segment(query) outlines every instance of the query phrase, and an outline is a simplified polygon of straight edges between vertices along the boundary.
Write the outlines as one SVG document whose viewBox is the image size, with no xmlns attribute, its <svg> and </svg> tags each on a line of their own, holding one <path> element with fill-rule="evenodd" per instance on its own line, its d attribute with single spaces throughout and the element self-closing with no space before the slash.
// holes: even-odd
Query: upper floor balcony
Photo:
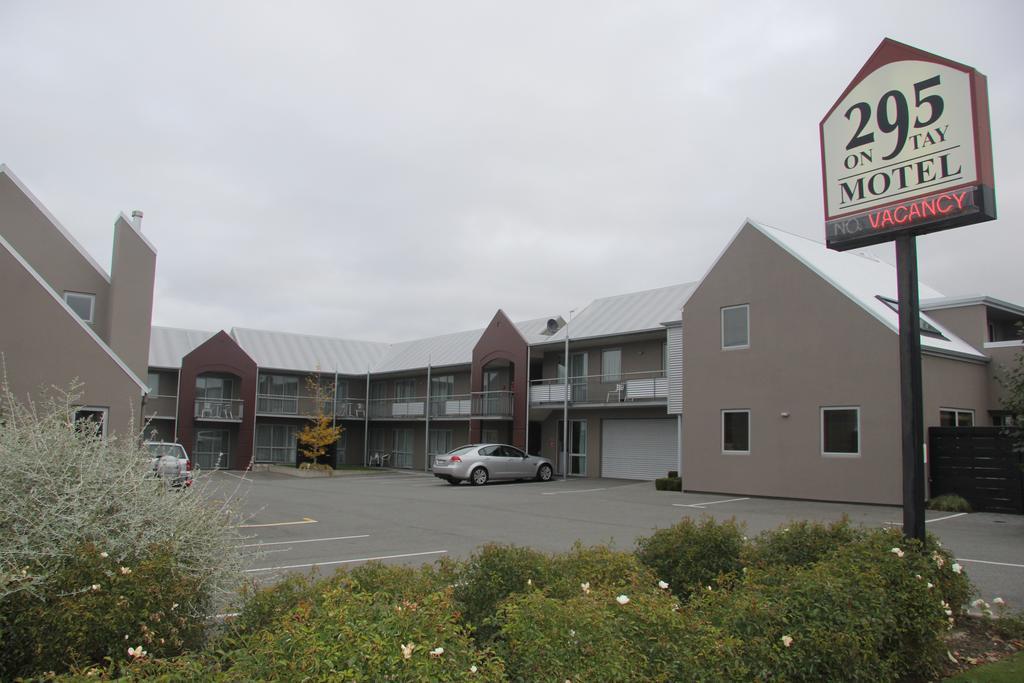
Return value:
<svg viewBox="0 0 1024 683">
<path fill-rule="evenodd" d="M 426 420 L 428 405 L 430 419 L 511 419 L 513 411 L 513 393 L 508 391 L 491 391 L 466 394 L 447 394 L 443 396 L 429 397 L 409 397 L 378 399 L 372 399 L 368 402 L 370 419 Z"/>
<path fill-rule="evenodd" d="M 241 422 L 243 417 L 244 403 L 241 399 L 211 398 L 201 398 L 194 401 L 194 417 L 198 420 L 220 421 Z"/>
<path fill-rule="evenodd" d="M 667 378 L 663 370 L 617 374 L 613 376 L 601 375 L 593 375 L 569 377 L 567 383 L 565 378 L 554 378 L 535 380 L 530 383 L 530 406 L 563 405 L 567 397 L 570 404 L 607 405 L 646 404 L 663 404 L 667 402 L 668 388 Z"/>
<path fill-rule="evenodd" d="M 149 394 L 146 398 L 144 412 L 147 417 L 168 418 L 175 419 L 177 412 L 177 396 Z"/>
<path fill-rule="evenodd" d="M 284 416 L 305 417 L 312 417 L 318 414 L 317 400 L 311 396 L 268 394 L 258 394 L 256 409 L 257 414 Z M 361 398 L 339 398 L 336 404 L 332 399 L 323 403 L 323 413 L 329 416 L 333 415 L 340 418 L 366 419 L 366 400 Z"/>
</svg>

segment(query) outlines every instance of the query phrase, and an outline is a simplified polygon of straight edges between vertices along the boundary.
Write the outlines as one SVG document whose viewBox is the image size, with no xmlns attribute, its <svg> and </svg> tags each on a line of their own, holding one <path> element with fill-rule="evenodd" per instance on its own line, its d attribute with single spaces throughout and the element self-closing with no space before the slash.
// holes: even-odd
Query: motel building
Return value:
<svg viewBox="0 0 1024 683">
<path fill-rule="evenodd" d="M 81 411 L 110 431 L 144 431 L 145 437 L 182 442 L 200 468 L 244 469 L 263 463 L 295 467 L 300 461 L 295 436 L 318 410 L 306 380 L 314 376 L 328 398 L 324 411 L 345 430 L 327 457 L 332 465 L 380 465 L 429 473 L 433 457 L 465 443 L 501 441 L 553 459 L 559 475 L 649 480 L 679 470 L 684 490 L 866 503 L 901 504 L 901 459 L 896 272 L 891 265 L 857 253 L 829 251 L 822 243 L 746 220 L 705 273 L 682 273 L 681 284 L 594 299 L 568 321 L 557 313 L 517 322 L 498 309 L 485 327 L 392 344 L 243 328 L 204 331 L 150 326 L 155 251 L 142 235 L 140 221 L 119 217 L 115 225 L 113 268 L 108 276 L 8 168 L 0 166 L 0 280 L 7 319 L 22 323 L 0 327 L 0 348 L 15 395 L 32 396 L 43 385 L 65 385 L 76 376 L 86 384 Z M 1003 424 L 1001 374 L 1021 348 L 1014 326 L 1024 319 L 1024 307 L 985 296 L 948 297 L 921 282 L 925 426 L 986 426 Z M 566 407 L 569 433 L 565 466 L 560 455 Z"/>
</svg>

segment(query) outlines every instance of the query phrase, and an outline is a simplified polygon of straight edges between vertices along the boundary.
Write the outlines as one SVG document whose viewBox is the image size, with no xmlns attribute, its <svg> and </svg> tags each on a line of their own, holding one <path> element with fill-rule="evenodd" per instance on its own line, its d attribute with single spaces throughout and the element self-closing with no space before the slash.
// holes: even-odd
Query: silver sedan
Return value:
<svg viewBox="0 0 1024 683">
<path fill-rule="evenodd" d="M 474 485 L 484 485 L 490 480 L 503 480 L 534 479 L 540 481 L 549 481 L 554 473 L 550 459 L 529 455 L 512 446 L 501 444 L 477 444 L 459 447 L 442 456 L 435 457 L 432 470 L 435 476 L 455 485 L 468 480 Z"/>
</svg>

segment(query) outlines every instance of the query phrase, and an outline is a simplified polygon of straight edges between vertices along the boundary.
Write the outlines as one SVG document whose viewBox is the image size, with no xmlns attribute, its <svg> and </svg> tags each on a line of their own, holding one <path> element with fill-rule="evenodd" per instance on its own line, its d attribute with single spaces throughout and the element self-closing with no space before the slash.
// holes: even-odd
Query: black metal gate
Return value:
<svg viewBox="0 0 1024 683">
<path fill-rule="evenodd" d="M 1021 469 L 1022 455 L 1013 451 L 1011 439 L 1003 427 L 934 427 L 929 429 L 929 454 L 932 497 L 947 493 L 955 493 L 966 499 L 976 511 L 984 511 L 1023 514 L 1024 510 L 1024 474 Z"/>
</svg>

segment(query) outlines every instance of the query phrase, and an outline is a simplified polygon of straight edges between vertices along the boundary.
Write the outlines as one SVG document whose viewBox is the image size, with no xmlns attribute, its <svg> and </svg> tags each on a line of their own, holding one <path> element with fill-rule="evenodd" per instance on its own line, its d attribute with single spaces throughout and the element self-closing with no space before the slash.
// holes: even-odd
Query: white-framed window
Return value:
<svg viewBox="0 0 1024 683">
<path fill-rule="evenodd" d="M 750 416 L 750 410 L 722 410 L 722 453 L 727 454 L 749 454 L 751 441 Z"/>
<path fill-rule="evenodd" d="M 601 351 L 601 381 L 604 383 L 615 383 L 621 381 L 621 349 L 606 349 Z"/>
<path fill-rule="evenodd" d="M 84 321 L 91 324 L 94 322 L 95 294 L 65 291 L 64 296 L 65 303 Z"/>
<path fill-rule="evenodd" d="M 108 407 L 84 406 L 75 410 L 74 420 L 76 429 L 83 431 L 90 431 L 101 437 L 105 437 L 107 433 L 108 411 Z"/>
<path fill-rule="evenodd" d="M 860 408 L 853 406 L 821 407 L 821 451 L 823 456 L 854 457 L 860 455 Z"/>
<path fill-rule="evenodd" d="M 721 308 L 722 349 L 738 349 L 749 348 L 750 343 L 749 326 L 749 304 L 735 305 Z"/>
<path fill-rule="evenodd" d="M 940 427 L 973 427 L 975 424 L 975 415 L 974 410 L 967 409 L 945 408 L 940 408 Z"/>
</svg>

